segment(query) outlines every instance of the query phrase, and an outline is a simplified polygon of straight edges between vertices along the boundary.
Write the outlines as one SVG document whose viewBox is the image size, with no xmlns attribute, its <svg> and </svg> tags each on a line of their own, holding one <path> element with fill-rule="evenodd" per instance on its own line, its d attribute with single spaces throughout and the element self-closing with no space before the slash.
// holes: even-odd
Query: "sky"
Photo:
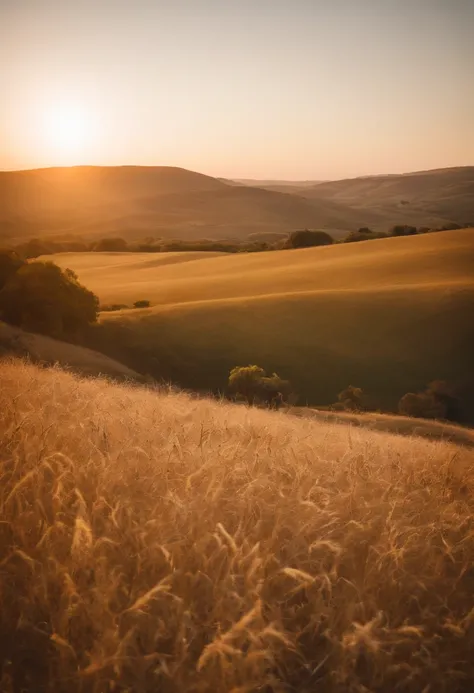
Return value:
<svg viewBox="0 0 474 693">
<path fill-rule="evenodd" d="M 474 164 L 474 0 L 0 0 L 0 169 L 18 169 L 77 164 L 114 165 L 130 164 L 179 166 L 215 176 L 297 180 L 319 180 Z"/>
</svg>

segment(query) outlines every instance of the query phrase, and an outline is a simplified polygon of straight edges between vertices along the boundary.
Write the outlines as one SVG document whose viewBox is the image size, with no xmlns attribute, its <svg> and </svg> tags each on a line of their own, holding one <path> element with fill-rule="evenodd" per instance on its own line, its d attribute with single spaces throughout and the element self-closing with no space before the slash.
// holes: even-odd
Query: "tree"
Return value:
<svg viewBox="0 0 474 693">
<path fill-rule="evenodd" d="M 244 397 L 249 405 L 254 402 L 262 386 L 261 381 L 266 376 L 264 369 L 256 365 L 250 365 L 243 367 L 235 367 L 231 370 L 228 381 L 229 389 L 236 394 Z"/>
<path fill-rule="evenodd" d="M 358 242 L 368 240 L 374 240 L 388 237 L 385 233 L 380 232 L 376 233 L 369 230 L 368 232 L 363 230 L 362 228 L 357 231 L 352 231 L 343 239 L 342 243 Z"/>
<path fill-rule="evenodd" d="M 286 242 L 286 248 L 301 248 L 330 245 L 334 242 L 332 237 L 327 233 L 323 231 L 313 231 L 307 229 L 303 230 L 292 232 Z"/>
<path fill-rule="evenodd" d="M 440 418 L 455 421 L 462 420 L 461 401 L 454 387 L 442 380 L 431 381 L 424 391 L 419 393 L 408 393 L 402 397 L 399 403 L 399 412 L 408 416 L 426 418 Z"/>
<path fill-rule="evenodd" d="M 461 401 L 454 387 L 445 381 L 439 380 L 430 382 L 426 390 L 426 394 L 432 397 L 437 403 L 443 407 L 444 411 L 443 417 L 453 421 L 459 421 L 461 417 Z"/>
<path fill-rule="evenodd" d="M 338 394 L 338 400 L 343 406 L 345 410 L 352 411 L 359 411 L 363 409 L 363 392 L 361 388 L 355 387 L 350 385 Z"/>
<path fill-rule="evenodd" d="M 24 258 L 31 259 L 39 257 L 43 255 L 49 255 L 55 252 L 54 244 L 48 243 L 48 242 L 38 238 L 33 238 L 20 245 L 19 250 Z"/>
<path fill-rule="evenodd" d="M 417 228 L 413 226 L 403 225 L 394 225 L 390 231 L 390 236 L 402 236 L 417 235 Z"/>
<path fill-rule="evenodd" d="M 74 272 L 68 269 L 63 271 L 51 262 L 34 262 L 21 266 L 0 292 L 0 315 L 5 321 L 23 328 L 59 338 L 78 337 L 86 326 L 96 321 L 100 303 L 95 295 L 80 284 Z"/>
<path fill-rule="evenodd" d="M 431 394 L 425 392 L 423 393 L 407 393 L 400 399 L 398 408 L 400 414 L 411 417 L 418 418 L 445 418 L 446 411 L 444 405 L 435 399 Z"/>
<path fill-rule="evenodd" d="M 229 388 L 231 392 L 244 398 L 249 405 L 259 401 L 271 407 L 277 408 L 283 403 L 290 393 L 291 389 L 289 381 L 283 380 L 278 374 L 273 373 L 271 377 L 267 376 L 264 369 L 256 365 L 250 365 L 243 367 L 236 367 L 231 370 L 228 382 Z"/>
<path fill-rule="evenodd" d="M 271 377 L 265 376 L 262 377 L 258 390 L 257 397 L 271 408 L 275 408 L 277 409 L 284 403 L 291 391 L 290 381 L 282 379 L 278 374 L 273 373 Z"/>
<path fill-rule="evenodd" d="M 136 308 L 145 308 L 150 307 L 150 301 L 148 300 L 141 300 L 134 302 L 133 307 Z"/>
<path fill-rule="evenodd" d="M 372 232 L 372 230 L 368 227 L 361 227 L 358 229 L 358 233 L 365 234 L 371 234 Z"/>
<path fill-rule="evenodd" d="M 124 239 L 120 238 L 105 238 L 98 241 L 93 250 L 97 252 L 124 252 L 128 250 L 128 244 Z"/>
<path fill-rule="evenodd" d="M 0 292 L 8 282 L 25 263 L 16 252 L 8 249 L 2 249 L 0 252 Z"/>
</svg>

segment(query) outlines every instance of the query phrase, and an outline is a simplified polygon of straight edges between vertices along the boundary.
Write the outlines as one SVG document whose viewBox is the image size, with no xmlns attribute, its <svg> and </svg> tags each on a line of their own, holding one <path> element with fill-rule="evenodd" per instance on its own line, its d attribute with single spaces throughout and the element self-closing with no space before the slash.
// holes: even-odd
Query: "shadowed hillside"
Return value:
<svg viewBox="0 0 474 693">
<path fill-rule="evenodd" d="M 300 228 L 323 228 L 348 231 L 364 226 L 384 231 L 393 223 L 411 223 L 436 227 L 453 220 L 464 222 L 474 217 L 472 169 L 457 169 L 409 175 L 324 183 L 313 186 L 279 186 L 268 189 L 235 184 L 179 168 L 127 166 L 121 167 L 79 167 L 0 172 L 0 241 L 58 234 L 91 238 L 120 235 L 128 240 L 150 237 L 179 238 L 186 240 L 209 238 L 246 238 L 250 233 L 287 232 Z"/>
<path fill-rule="evenodd" d="M 398 175 L 376 176 L 321 183 L 311 188 L 300 188 L 297 194 L 314 199 L 337 202 L 361 210 L 367 209 L 382 215 L 387 219 L 408 223 L 425 223 L 429 225 L 436 218 L 446 218 L 462 224 L 474 221 L 474 167 L 455 168 L 427 171 Z M 425 222 L 420 221 L 425 218 Z"/>
<path fill-rule="evenodd" d="M 217 179 L 182 169 L 166 167 L 79 167 L 10 172 L 0 172 L 0 233 L 3 238 L 14 238 L 61 233 L 77 234 L 87 237 L 121 235 L 127 239 L 142 238 L 149 235 L 187 239 L 204 238 L 245 238 L 249 233 L 290 231 L 294 228 L 328 226 L 351 228 L 374 221 L 374 215 L 354 213 L 345 206 L 334 202 L 314 201 L 257 188 L 227 185 Z"/>
<path fill-rule="evenodd" d="M 117 379 L 143 381 L 143 377 L 123 364 L 91 349 L 61 341 L 42 335 L 30 333 L 0 321 L 0 358 L 16 356 L 27 359 L 32 362 L 44 365 L 51 365 L 58 364 L 83 375 L 94 376 L 102 375 Z"/>
</svg>

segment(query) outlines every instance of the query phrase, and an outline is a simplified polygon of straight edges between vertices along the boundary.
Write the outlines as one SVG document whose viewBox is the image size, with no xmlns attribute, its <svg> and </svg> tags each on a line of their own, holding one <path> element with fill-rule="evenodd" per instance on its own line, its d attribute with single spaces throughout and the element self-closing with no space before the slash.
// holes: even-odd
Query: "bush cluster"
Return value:
<svg viewBox="0 0 474 693">
<path fill-rule="evenodd" d="M 235 395 L 238 399 L 242 399 L 250 405 L 255 404 L 262 404 L 271 408 L 277 408 L 287 401 L 291 391 L 291 387 L 289 381 L 282 379 L 278 374 L 274 373 L 270 376 L 267 375 L 264 369 L 256 365 L 249 365 L 247 366 L 239 366 L 232 369 L 229 376 L 228 383 L 230 392 Z"/>
<path fill-rule="evenodd" d="M 335 241 L 327 231 L 306 229 L 292 231 L 286 234 L 278 233 L 270 233 L 250 234 L 246 240 L 228 239 L 219 240 L 207 239 L 200 239 L 192 241 L 149 237 L 142 240 L 128 242 L 120 237 L 104 238 L 91 242 L 69 238 L 62 239 L 34 238 L 15 246 L 14 249 L 19 256 L 25 259 L 30 259 L 62 252 L 188 252 L 192 251 L 238 253 L 259 252 L 330 245 L 337 242 L 348 243 L 398 236 L 414 235 L 473 227 L 474 222 L 459 224 L 453 222 L 437 228 L 396 225 L 386 232 L 374 231 L 367 227 L 361 227 L 356 231 L 352 231 L 339 241 Z"/>
<path fill-rule="evenodd" d="M 79 339 L 86 327 L 97 320 L 99 304 L 96 296 L 79 283 L 77 276 L 73 271 L 68 269 L 62 270 L 52 262 L 39 262 L 27 263 L 14 252 L 5 250 L 0 252 L 0 318 L 6 322 L 27 330 L 63 339 Z"/>
<path fill-rule="evenodd" d="M 474 226 L 474 222 L 467 222 L 463 224 L 450 223 L 438 228 L 422 227 L 417 227 L 409 225 L 394 225 L 387 233 L 381 232 L 376 232 L 367 227 L 362 227 L 355 231 L 350 232 L 347 236 L 343 238 L 341 242 L 346 243 L 370 240 L 374 240 L 382 238 L 393 237 L 410 236 L 442 231 L 455 230 L 463 228 L 469 228 Z"/>
<path fill-rule="evenodd" d="M 408 416 L 417 418 L 442 419 L 457 421 L 461 418 L 461 403 L 455 388 L 444 381 L 432 381 L 423 392 L 415 393 L 407 393 L 400 399 L 399 406 L 399 413 Z"/>
</svg>

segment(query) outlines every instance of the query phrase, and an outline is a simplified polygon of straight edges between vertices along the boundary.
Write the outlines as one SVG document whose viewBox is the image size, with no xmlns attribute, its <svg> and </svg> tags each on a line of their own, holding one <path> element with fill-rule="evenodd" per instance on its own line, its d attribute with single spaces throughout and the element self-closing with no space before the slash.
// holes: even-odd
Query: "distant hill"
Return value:
<svg viewBox="0 0 474 693">
<path fill-rule="evenodd" d="M 468 167 L 451 168 L 396 175 L 388 175 L 357 178 L 323 183 L 299 190 L 298 194 L 314 200 L 337 202 L 362 211 L 368 209 L 379 214 L 388 220 L 430 224 L 434 219 L 445 218 L 463 224 L 474 221 L 474 166 Z"/>
<path fill-rule="evenodd" d="M 255 181 L 272 189 L 214 178 L 180 168 L 128 166 L 118 167 L 99 167 L 81 166 L 24 171 L 0 172 L 0 241 L 24 239 L 36 236 L 68 235 L 89 238 L 120 235 L 128 240 L 141 239 L 148 236 L 189 240 L 203 239 L 245 239 L 249 234 L 287 232 L 300 228 L 325 228 L 336 237 L 342 233 L 365 225 L 381 231 L 395 223 L 410 223 L 435 227 L 451 221 L 465 222 L 474 216 L 473 168 L 448 170 L 403 176 L 388 176 L 323 183 L 304 182 L 292 184 L 279 181 Z"/>
<path fill-rule="evenodd" d="M 287 232 L 297 228 L 327 226 L 353 228 L 364 221 L 366 215 L 355 213 L 338 203 L 307 199 L 247 186 L 232 186 L 214 178 L 182 169 L 165 167 L 127 167 L 74 167 L 0 173 L 0 238 L 22 238 L 60 234 L 80 235 L 89 238 L 117 235 L 130 239 L 148 236 L 185 239 L 212 238 L 244 238 L 251 233 L 274 232 Z"/>
</svg>

